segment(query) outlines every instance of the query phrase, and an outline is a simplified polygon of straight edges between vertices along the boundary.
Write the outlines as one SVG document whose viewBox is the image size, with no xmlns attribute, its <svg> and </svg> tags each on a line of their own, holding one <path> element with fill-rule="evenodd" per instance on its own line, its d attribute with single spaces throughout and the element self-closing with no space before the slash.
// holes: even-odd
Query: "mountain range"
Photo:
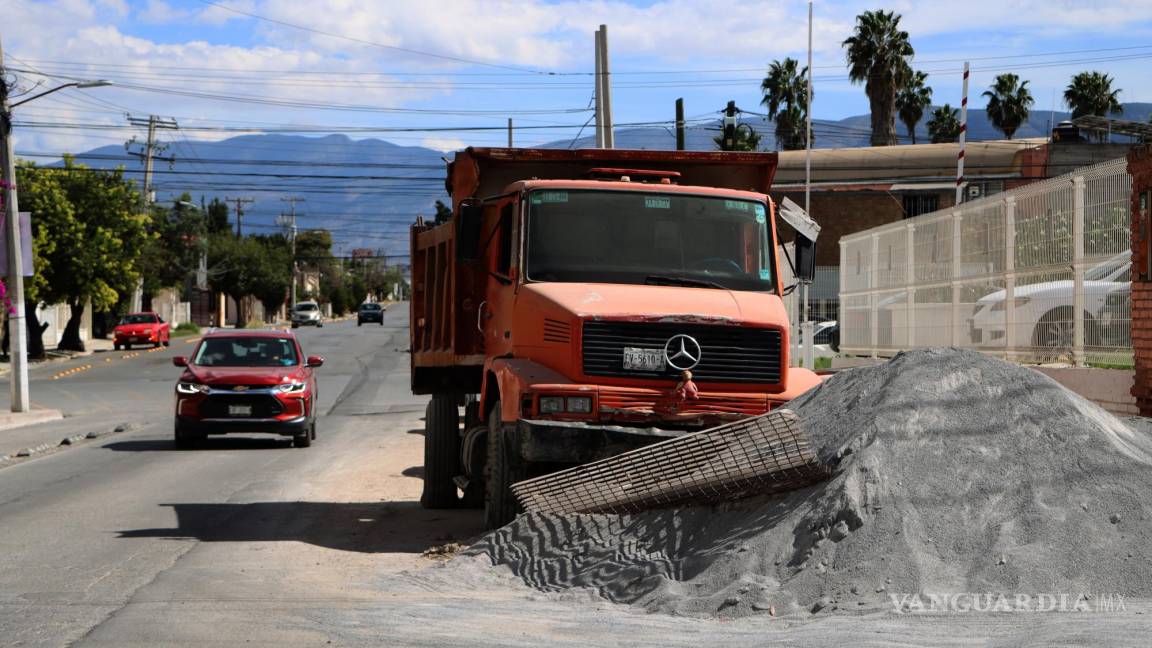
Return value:
<svg viewBox="0 0 1152 648">
<path fill-rule="evenodd" d="M 282 232 L 294 208 L 299 229 L 329 229 L 337 245 L 337 253 L 346 254 L 353 248 L 369 248 L 381 252 L 397 263 L 407 263 L 408 227 L 418 215 L 434 215 L 434 201 L 447 199 L 444 189 L 444 158 L 451 154 L 418 146 L 403 146 L 379 139 L 353 139 L 340 134 L 317 137 L 277 134 L 242 135 L 217 142 L 196 142 L 182 138 L 165 152 L 173 161 L 157 161 L 154 182 L 157 201 L 169 202 L 186 191 L 195 201 L 230 198 L 251 198 L 254 202 L 244 205 L 243 228 L 248 233 Z M 814 120 L 815 148 L 847 148 L 869 146 L 869 115 L 859 115 L 836 121 Z M 675 148 L 674 132 L 669 127 L 616 129 L 616 148 L 667 150 Z M 141 180 L 140 165 L 126 156 L 122 146 L 104 146 L 75 156 L 80 162 L 96 168 L 125 167 L 127 177 Z M 1016 133 L 1015 138 L 1045 137 L 1053 124 L 1069 118 L 1069 112 L 1034 111 Z M 686 132 L 686 147 L 691 150 L 714 150 L 713 138 L 720 133 L 720 121 L 693 125 Z M 969 110 L 969 139 L 974 140 L 1002 139 L 982 109 Z M 744 114 L 739 118 L 762 135 L 761 147 L 774 148 L 772 124 L 762 117 Z M 1126 103 L 1122 119 L 1147 122 L 1152 114 L 1151 103 Z M 595 144 L 592 135 L 538 145 L 547 148 L 587 148 Z M 923 120 L 917 133 L 917 142 L 929 141 Z"/>
</svg>

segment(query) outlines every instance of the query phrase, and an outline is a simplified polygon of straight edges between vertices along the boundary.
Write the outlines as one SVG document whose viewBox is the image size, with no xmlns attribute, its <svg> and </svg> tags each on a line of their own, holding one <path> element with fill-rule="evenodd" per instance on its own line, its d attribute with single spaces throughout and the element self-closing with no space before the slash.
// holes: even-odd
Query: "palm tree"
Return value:
<svg viewBox="0 0 1152 648">
<path fill-rule="evenodd" d="M 1013 135 L 1022 123 L 1026 122 L 1034 100 L 1027 88 L 1028 81 L 1021 82 L 1016 74 L 1006 73 L 998 76 L 989 90 L 981 94 L 988 99 L 986 112 L 993 126 L 1005 134 L 1006 139 L 1011 140 Z"/>
<path fill-rule="evenodd" d="M 797 150 L 806 148 L 805 122 L 807 95 L 807 80 L 808 68 L 799 69 L 799 61 L 786 57 L 783 62 L 774 61 L 770 64 L 767 76 L 762 80 L 761 89 L 763 96 L 761 104 L 768 108 L 768 119 L 775 122 L 775 136 L 778 148 L 782 150 Z"/>
<path fill-rule="evenodd" d="M 961 126 L 958 115 L 958 110 L 946 103 L 933 111 L 929 120 L 926 124 L 932 143 L 943 143 L 956 142 L 959 137 Z"/>
<path fill-rule="evenodd" d="M 854 83 L 864 83 L 866 94 L 869 98 L 871 115 L 871 145 L 876 146 L 896 145 L 895 118 L 895 107 L 897 90 L 905 85 L 912 72 L 907 61 L 914 53 L 908 33 L 899 29 L 900 15 L 879 10 L 865 12 L 858 16 L 854 35 L 843 42 L 842 46 L 847 47 L 847 56 L 850 78 Z"/>
<path fill-rule="evenodd" d="M 906 84 L 899 91 L 896 98 L 896 106 L 899 118 L 906 127 L 912 144 L 916 143 L 915 127 L 923 117 L 924 109 L 931 105 L 932 89 L 924 84 L 928 76 L 926 72 L 914 72 L 908 79 Z"/>
<path fill-rule="evenodd" d="M 1118 100 L 1118 95 L 1122 89 L 1111 90 L 1111 85 L 1114 80 L 1106 73 L 1094 72 L 1082 72 L 1074 76 L 1064 93 L 1064 100 L 1072 109 L 1072 118 L 1088 115 L 1104 116 L 1108 113 L 1120 115 L 1123 111 L 1123 106 Z"/>
</svg>

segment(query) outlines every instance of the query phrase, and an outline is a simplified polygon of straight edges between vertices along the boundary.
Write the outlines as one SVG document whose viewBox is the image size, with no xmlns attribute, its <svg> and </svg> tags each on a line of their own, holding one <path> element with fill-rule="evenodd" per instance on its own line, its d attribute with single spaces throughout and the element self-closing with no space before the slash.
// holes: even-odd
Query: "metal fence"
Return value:
<svg viewBox="0 0 1152 648">
<path fill-rule="evenodd" d="M 841 238 L 840 295 L 841 351 L 851 355 L 889 356 L 903 349 L 932 346 L 968 347 L 1016 361 L 1128 366 L 1132 363 L 1131 335 L 1130 220 L 1131 179 L 1122 158 L 944 210 Z"/>
</svg>

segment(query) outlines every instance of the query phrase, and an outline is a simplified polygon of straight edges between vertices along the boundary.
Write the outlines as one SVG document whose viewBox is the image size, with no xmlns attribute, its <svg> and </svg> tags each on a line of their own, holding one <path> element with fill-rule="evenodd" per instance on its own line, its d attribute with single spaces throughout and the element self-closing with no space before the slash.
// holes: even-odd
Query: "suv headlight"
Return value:
<svg viewBox="0 0 1152 648">
<path fill-rule="evenodd" d="M 192 395 L 190 394 L 203 393 L 208 393 L 211 389 L 207 386 L 202 384 L 190 382 L 178 382 L 176 389 L 178 393 Z"/>
<path fill-rule="evenodd" d="M 284 383 L 277 386 L 277 391 L 281 393 L 299 393 L 304 391 L 306 387 L 306 383 Z"/>
</svg>

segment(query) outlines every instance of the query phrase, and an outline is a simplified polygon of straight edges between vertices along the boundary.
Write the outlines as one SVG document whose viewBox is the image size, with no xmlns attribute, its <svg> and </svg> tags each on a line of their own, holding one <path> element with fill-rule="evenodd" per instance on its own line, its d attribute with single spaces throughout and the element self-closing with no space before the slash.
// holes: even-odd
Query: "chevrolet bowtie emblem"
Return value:
<svg viewBox="0 0 1152 648">
<path fill-rule="evenodd" d="M 235 392 L 236 391 L 246 391 L 250 388 L 249 387 L 245 385 L 238 385 L 234 387 Z"/>
<path fill-rule="evenodd" d="M 688 370 L 693 368 L 700 362 L 702 354 L 699 342 L 694 338 L 685 334 L 679 334 L 669 338 L 664 347 L 664 353 L 667 364 L 677 370 Z"/>
</svg>

